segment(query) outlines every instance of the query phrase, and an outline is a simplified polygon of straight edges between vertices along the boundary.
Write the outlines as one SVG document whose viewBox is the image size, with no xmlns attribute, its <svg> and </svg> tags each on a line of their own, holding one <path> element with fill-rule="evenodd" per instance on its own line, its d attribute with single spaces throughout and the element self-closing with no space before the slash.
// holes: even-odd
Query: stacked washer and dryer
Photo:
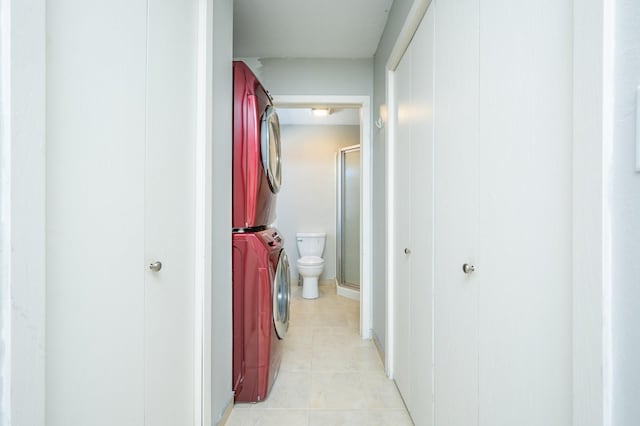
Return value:
<svg viewBox="0 0 640 426">
<path fill-rule="evenodd" d="M 246 64 L 238 61 L 233 63 L 234 87 L 233 126 L 233 211 L 232 216 L 233 278 L 233 387 L 236 402 L 258 402 L 266 398 L 278 374 L 282 357 L 282 341 L 287 331 L 289 322 L 290 282 L 289 264 L 283 246 L 284 242 L 278 231 L 272 226 L 276 217 L 276 199 L 281 183 L 280 131 L 278 119 L 270 96 Z"/>
</svg>

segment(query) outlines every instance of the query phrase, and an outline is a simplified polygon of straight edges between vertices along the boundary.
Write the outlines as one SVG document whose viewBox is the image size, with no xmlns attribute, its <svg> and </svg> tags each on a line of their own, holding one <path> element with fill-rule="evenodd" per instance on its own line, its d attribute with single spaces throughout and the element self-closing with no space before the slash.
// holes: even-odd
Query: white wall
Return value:
<svg viewBox="0 0 640 426">
<path fill-rule="evenodd" d="M 45 257 L 45 196 L 45 4 L 44 0 L 1 0 L 0 5 L 0 159 L 1 166 L 0 177 L 0 289 L 1 315 L 0 324 L 2 331 L 0 342 L 0 424 L 44 426 L 44 377 L 45 337 L 44 333 Z"/>
<path fill-rule="evenodd" d="M 627 426 L 640 424 L 640 405 L 637 400 L 640 393 L 640 280 L 640 174 L 634 170 L 635 149 L 634 140 L 640 129 L 635 122 L 636 87 L 640 86 L 640 2 L 629 0 L 617 0 L 615 4 L 614 55 L 614 71 L 613 138 L 611 195 L 612 245 L 612 362 L 613 366 L 612 401 L 613 426 Z"/>
<path fill-rule="evenodd" d="M 285 249 L 288 254 L 291 266 L 292 279 L 296 281 L 298 276 L 296 262 L 298 255 L 296 241 L 296 232 L 327 232 L 327 239 L 323 256 L 326 264 L 320 280 L 336 278 L 336 154 L 340 148 L 359 144 L 360 136 L 359 126 L 297 126 L 283 125 L 281 129 L 283 172 L 282 188 L 278 195 L 277 208 L 277 226 L 285 240 Z"/>
<path fill-rule="evenodd" d="M 373 287 L 372 291 L 373 303 L 373 333 L 383 351 L 385 347 L 386 313 L 386 235 L 384 231 L 386 222 L 386 199 L 385 184 L 386 180 L 385 167 L 386 162 L 385 145 L 385 127 L 381 129 L 373 128 L 373 141 L 372 160 L 374 173 L 372 185 L 373 191 L 373 230 L 380 230 L 373 233 Z M 380 108 L 385 102 L 385 67 L 389 56 L 406 18 L 413 1 L 409 0 L 395 0 L 389 13 L 387 23 L 374 57 L 373 73 L 374 79 L 374 92 L 372 109 L 374 120 L 380 115 Z"/>
<path fill-rule="evenodd" d="M 212 418 L 215 425 L 219 422 L 227 406 L 232 400 L 232 311 L 231 210 L 231 160 L 233 83 L 232 82 L 232 43 L 233 0 L 213 1 L 213 56 L 212 65 L 213 119 L 212 128 L 213 158 L 212 191 L 213 195 L 212 218 L 212 291 L 211 295 L 212 311 L 212 326 L 211 335 L 212 355 L 211 366 Z"/>
</svg>

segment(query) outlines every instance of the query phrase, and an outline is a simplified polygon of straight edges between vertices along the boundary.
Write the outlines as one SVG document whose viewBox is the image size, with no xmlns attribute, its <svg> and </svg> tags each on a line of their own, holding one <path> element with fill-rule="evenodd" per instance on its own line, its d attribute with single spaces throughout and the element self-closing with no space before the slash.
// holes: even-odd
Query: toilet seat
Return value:
<svg viewBox="0 0 640 426">
<path fill-rule="evenodd" d="M 297 264 L 301 266 L 316 266 L 323 265 L 324 263 L 324 259 L 320 257 L 316 256 L 305 256 L 303 257 L 302 257 L 297 260 Z"/>
</svg>

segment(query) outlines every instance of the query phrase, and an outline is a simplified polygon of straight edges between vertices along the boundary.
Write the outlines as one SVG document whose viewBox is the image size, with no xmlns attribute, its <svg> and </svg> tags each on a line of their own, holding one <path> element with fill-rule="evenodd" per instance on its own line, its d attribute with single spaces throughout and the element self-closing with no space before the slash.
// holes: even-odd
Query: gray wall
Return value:
<svg viewBox="0 0 640 426">
<path fill-rule="evenodd" d="M 385 233 L 386 213 L 386 193 L 385 189 L 386 175 L 385 171 L 386 157 L 385 128 L 378 129 L 374 126 L 372 131 L 373 135 L 372 163 L 374 172 L 372 185 L 373 189 L 373 230 L 379 230 L 374 232 L 373 239 L 373 332 L 383 351 L 385 347 L 386 311 L 386 237 Z M 374 122 L 380 114 L 380 107 L 385 104 L 386 89 L 385 85 L 386 63 L 411 6 L 413 0 L 395 0 L 389 14 L 388 20 L 374 58 L 374 91 L 372 107 Z"/>
<path fill-rule="evenodd" d="M 283 125 L 281 131 L 283 168 L 282 187 L 278 195 L 277 208 L 277 227 L 285 238 L 285 248 L 290 262 L 292 279 L 297 280 L 298 275 L 296 261 L 300 257 L 297 251 L 296 232 L 325 232 L 327 236 L 323 257 L 325 264 L 320 280 L 336 278 L 336 153 L 343 147 L 360 144 L 360 126 L 322 126 Z"/>
<path fill-rule="evenodd" d="M 233 92 L 232 73 L 232 42 L 233 0 L 213 1 L 213 56 L 212 63 L 213 119 L 212 128 L 213 150 L 213 172 L 212 181 L 213 203 L 211 228 L 213 245 L 212 260 L 212 327 L 211 331 L 212 343 L 211 377 L 212 411 L 213 423 L 217 424 L 233 397 L 231 386 L 232 378 L 232 301 L 231 218 L 231 176 L 232 107 Z"/>
<path fill-rule="evenodd" d="M 614 131 L 611 202 L 612 236 L 612 290 L 613 388 L 613 425 L 618 426 L 640 425 L 640 406 L 638 397 L 640 393 L 640 282 L 640 174 L 634 171 L 634 160 L 635 156 L 634 137 L 640 128 L 636 128 L 635 117 L 636 88 L 640 83 L 640 1 L 616 0 L 616 8 L 614 66 Z"/>
<path fill-rule="evenodd" d="M 262 83 L 272 95 L 363 95 L 372 96 L 373 84 L 372 59 L 303 59 L 237 58 L 246 62 Z"/>
</svg>

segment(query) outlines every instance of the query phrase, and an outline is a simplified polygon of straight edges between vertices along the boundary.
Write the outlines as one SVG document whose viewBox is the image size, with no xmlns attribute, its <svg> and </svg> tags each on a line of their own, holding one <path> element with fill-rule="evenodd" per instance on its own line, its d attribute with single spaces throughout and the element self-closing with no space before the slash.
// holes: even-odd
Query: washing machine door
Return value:
<svg viewBox="0 0 640 426">
<path fill-rule="evenodd" d="M 273 293 L 273 320 L 277 336 L 282 340 L 285 336 L 289 326 L 290 308 L 290 297 L 291 293 L 290 284 L 290 275 L 288 259 L 284 250 L 281 249 L 274 278 Z"/>
<path fill-rule="evenodd" d="M 268 179 L 270 189 L 274 194 L 279 192 L 281 184 L 281 156 L 279 119 L 275 110 L 272 106 L 267 106 L 261 121 L 261 156 L 263 167 Z"/>
</svg>

